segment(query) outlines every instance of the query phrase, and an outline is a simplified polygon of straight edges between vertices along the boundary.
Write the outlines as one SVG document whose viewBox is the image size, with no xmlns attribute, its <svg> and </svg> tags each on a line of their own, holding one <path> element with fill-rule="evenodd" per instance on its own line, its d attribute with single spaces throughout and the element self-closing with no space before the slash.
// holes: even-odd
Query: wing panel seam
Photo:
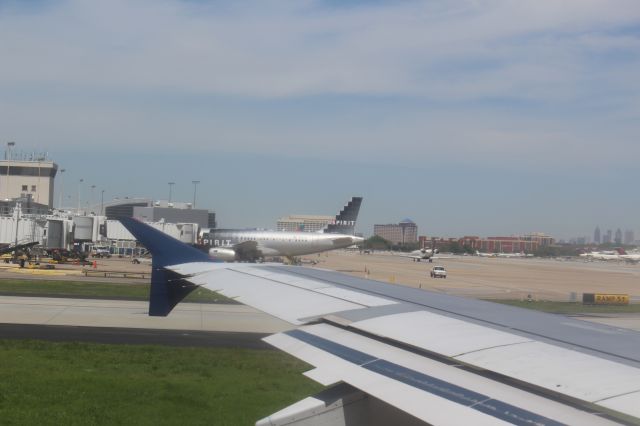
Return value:
<svg viewBox="0 0 640 426">
<path fill-rule="evenodd" d="M 631 391 L 622 393 L 620 394 L 611 396 L 594 401 L 594 403 L 600 403 L 600 402 L 609 400 L 628 395 L 634 394 L 635 393 L 639 393 L 640 395 L 640 389 L 638 389 Z"/>
<path fill-rule="evenodd" d="M 272 282 L 305 291 L 314 293 L 318 295 L 322 295 L 328 297 L 357 305 L 363 308 L 369 308 L 369 306 L 352 300 L 323 293 L 318 292 L 313 289 L 309 289 L 297 286 L 292 284 L 262 276 L 249 273 L 250 272 L 241 271 L 231 268 L 226 269 L 231 271 L 256 278 L 264 279 Z M 322 288 L 330 288 L 331 286 L 321 287 Z"/>
<path fill-rule="evenodd" d="M 491 346 L 473 350 L 453 355 L 452 354 L 452 358 L 463 356 L 474 353 L 482 352 L 488 350 L 504 347 L 507 347 L 519 345 L 524 344 L 535 343 L 538 341 L 532 340 L 526 340 L 528 341 L 510 343 Z"/>
</svg>

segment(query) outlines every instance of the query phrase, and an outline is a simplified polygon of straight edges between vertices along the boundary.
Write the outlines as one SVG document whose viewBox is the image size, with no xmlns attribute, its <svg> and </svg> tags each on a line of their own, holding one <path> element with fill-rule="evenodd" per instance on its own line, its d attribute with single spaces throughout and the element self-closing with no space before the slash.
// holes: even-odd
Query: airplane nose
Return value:
<svg viewBox="0 0 640 426">
<path fill-rule="evenodd" d="M 359 237 L 353 236 L 351 237 L 352 241 L 352 244 L 360 244 L 364 242 L 364 238 L 363 237 Z"/>
</svg>

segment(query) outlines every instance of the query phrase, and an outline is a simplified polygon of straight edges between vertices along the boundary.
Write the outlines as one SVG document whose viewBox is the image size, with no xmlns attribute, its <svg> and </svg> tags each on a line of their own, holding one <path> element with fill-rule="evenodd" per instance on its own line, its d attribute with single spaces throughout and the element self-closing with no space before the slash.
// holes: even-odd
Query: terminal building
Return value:
<svg viewBox="0 0 640 426">
<path fill-rule="evenodd" d="M 54 196 L 54 182 L 58 169 L 58 165 L 48 158 L 47 153 L 21 153 L 17 154 L 12 151 L 14 144 L 10 142 L 4 157 L 0 162 L 0 244 L 4 245 L 37 241 L 49 247 L 56 248 L 63 248 L 69 245 L 72 239 L 73 222 L 67 218 L 52 215 Z"/>
<path fill-rule="evenodd" d="M 32 202 L 48 206 L 49 209 L 53 208 L 54 190 L 54 181 L 58 168 L 57 164 L 47 158 L 46 154 L 35 154 L 23 155 L 19 158 L 15 158 L 9 151 L 4 160 L 0 160 L 0 199 L 8 201 L 16 199 L 30 199 Z"/>
<path fill-rule="evenodd" d="M 147 223 L 156 228 L 188 244 L 193 244 L 197 242 L 197 236 L 203 228 L 216 228 L 216 213 L 205 209 L 193 209 L 191 203 L 169 202 L 164 200 L 154 201 L 143 198 L 126 198 L 108 203 L 105 209 L 106 219 L 101 234 L 109 241 L 135 241 L 135 239 L 119 221 L 118 217 L 132 217 Z"/>
<path fill-rule="evenodd" d="M 216 228 L 215 213 L 204 209 L 194 209 L 191 203 L 170 203 L 166 201 L 155 201 L 152 206 L 140 207 L 134 207 L 133 212 L 133 217 L 140 220 L 148 222 L 157 222 L 163 220 L 170 223 L 196 223 L 200 227 Z"/>
<path fill-rule="evenodd" d="M 216 228 L 216 217 L 215 213 L 205 209 L 193 209 L 191 203 L 183 203 L 177 202 L 173 203 L 163 200 L 154 201 L 144 198 L 126 198 L 121 200 L 115 200 L 107 204 L 105 208 L 105 215 L 108 220 L 118 220 L 119 217 L 132 217 L 145 222 L 188 223 L 194 223 L 203 228 Z"/>
<path fill-rule="evenodd" d="M 116 220 L 120 217 L 134 217 L 134 209 L 137 207 L 149 207 L 153 205 L 152 200 L 147 198 L 129 198 L 127 197 L 121 200 L 117 199 L 106 203 L 104 207 L 104 213 L 107 219 L 112 220 Z"/>
<path fill-rule="evenodd" d="M 22 214 L 33 215 L 47 215 L 51 213 L 51 210 L 48 205 L 44 204 L 36 203 L 30 195 L 24 198 L 16 198 L 9 200 L 0 200 L 0 216 L 12 216 L 17 206 L 20 205 Z"/>
<path fill-rule="evenodd" d="M 97 245 L 111 247 L 113 253 L 124 254 L 120 249 L 127 249 L 129 254 L 137 245 L 135 239 L 117 219 L 124 216 L 137 218 L 186 243 L 194 244 L 201 228 L 216 228 L 216 216 L 214 212 L 202 209 L 194 209 L 191 203 L 172 203 L 165 201 L 154 201 L 148 198 L 126 198 L 91 206 L 82 209 L 78 201 L 78 210 L 54 210 L 54 187 L 58 166 L 44 154 L 16 154 L 11 151 L 15 145 L 10 141 L 4 160 L 0 160 L 0 245 L 20 244 L 30 242 L 39 242 L 44 248 L 79 248 L 84 250 Z"/>
</svg>

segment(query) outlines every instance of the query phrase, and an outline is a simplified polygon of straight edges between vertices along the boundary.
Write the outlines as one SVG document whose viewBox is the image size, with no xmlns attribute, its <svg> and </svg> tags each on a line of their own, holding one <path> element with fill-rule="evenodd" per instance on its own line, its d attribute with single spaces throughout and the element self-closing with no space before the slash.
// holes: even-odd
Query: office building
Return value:
<svg viewBox="0 0 640 426">
<path fill-rule="evenodd" d="M 615 233 L 615 237 L 614 238 L 615 244 L 619 245 L 622 244 L 622 232 L 620 228 L 618 228 Z"/>
<path fill-rule="evenodd" d="M 374 235 L 381 237 L 395 245 L 416 243 L 418 240 L 418 229 L 416 224 L 410 219 L 405 219 L 397 224 L 378 224 L 374 225 Z"/>
<path fill-rule="evenodd" d="M 134 217 L 134 208 L 139 207 L 149 207 L 153 205 L 152 200 L 145 198 L 127 198 L 121 199 L 116 199 L 110 202 L 104 204 L 103 208 L 104 210 L 104 214 L 108 220 L 116 220 L 120 217 Z"/>
<path fill-rule="evenodd" d="M 633 244 L 635 240 L 634 230 L 626 230 L 624 234 L 624 244 L 629 245 Z"/>
</svg>

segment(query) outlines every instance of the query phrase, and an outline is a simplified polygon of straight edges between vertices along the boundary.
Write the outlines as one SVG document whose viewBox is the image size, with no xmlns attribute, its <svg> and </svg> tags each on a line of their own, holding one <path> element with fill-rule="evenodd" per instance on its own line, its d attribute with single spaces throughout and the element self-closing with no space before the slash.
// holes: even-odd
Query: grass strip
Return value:
<svg viewBox="0 0 640 426">
<path fill-rule="evenodd" d="M 490 299 L 489 301 L 514 306 L 551 313 L 566 314 L 587 314 L 610 313 L 640 313 L 640 304 L 618 305 L 584 305 L 578 302 L 537 301 L 509 300 L 498 300 Z"/>
<path fill-rule="evenodd" d="M 0 295 L 44 296 L 98 298 L 107 298 L 131 300 L 148 300 L 150 284 L 146 283 L 110 283 L 79 281 L 44 280 L 0 279 Z M 204 288 L 197 288 L 184 299 L 185 302 L 202 303 L 237 303 L 233 300 Z"/>
<path fill-rule="evenodd" d="M 124 424 L 149 425 L 184 424 L 247 425 L 319 390 L 320 386 L 300 374 L 310 367 L 286 354 L 271 350 L 230 349 L 226 348 L 184 348 L 152 346 L 109 345 L 85 343 L 62 343 L 22 340 L 0 340 L 0 418 L 3 424 L 74 425 L 101 425 Z"/>
</svg>

